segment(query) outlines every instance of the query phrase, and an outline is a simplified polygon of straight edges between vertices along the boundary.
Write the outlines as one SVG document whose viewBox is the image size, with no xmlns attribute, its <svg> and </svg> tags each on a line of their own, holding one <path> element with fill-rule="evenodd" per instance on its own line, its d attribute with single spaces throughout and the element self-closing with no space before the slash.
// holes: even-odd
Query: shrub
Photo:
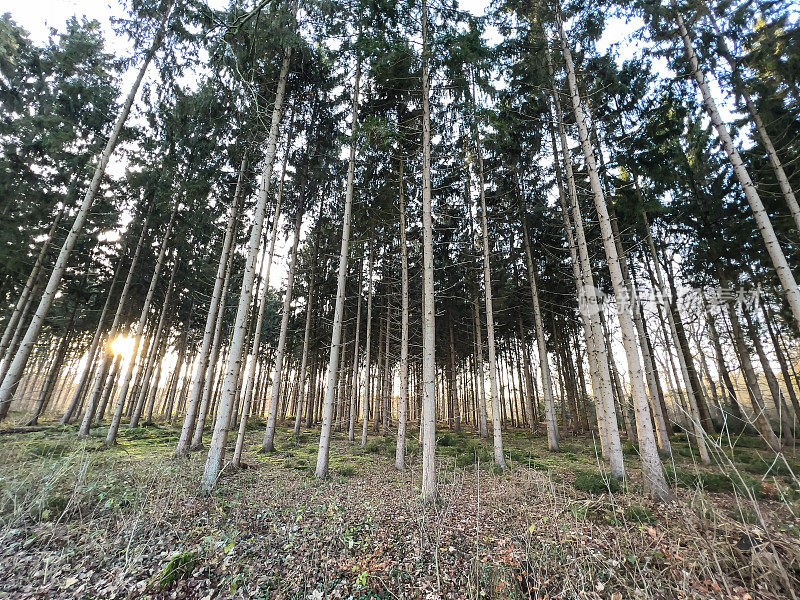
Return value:
<svg viewBox="0 0 800 600">
<path fill-rule="evenodd" d="M 374 454 L 380 453 L 381 449 L 381 444 L 379 440 L 370 440 L 364 447 L 364 452 Z"/>
<path fill-rule="evenodd" d="M 186 552 L 177 555 L 172 558 L 161 573 L 159 580 L 159 585 L 162 590 L 179 580 L 189 577 L 193 571 L 197 563 L 197 555 L 193 552 Z"/>
<path fill-rule="evenodd" d="M 573 486 L 577 489 L 588 493 L 599 494 L 610 492 L 616 492 L 620 490 L 620 483 L 615 479 L 600 473 L 585 471 L 579 471 L 576 476 Z"/>
<path fill-rule="evenodd" d="M 759 437 L 755 436 L 750 436 L 742 435 L 735 440 L 734 447 L 739 448 L 767 449 L 765 444 L 763 440 Z"/>
<path fill-rule="evenodd" d="M 120 432 L 120 436 L 125 438 L 135 440 L 142 439 L 148 437 L 149 433 L 147 428 L 143 427 L 138 427 L 134 428 L 128 428 L 124 429 Z"/>
</svg>

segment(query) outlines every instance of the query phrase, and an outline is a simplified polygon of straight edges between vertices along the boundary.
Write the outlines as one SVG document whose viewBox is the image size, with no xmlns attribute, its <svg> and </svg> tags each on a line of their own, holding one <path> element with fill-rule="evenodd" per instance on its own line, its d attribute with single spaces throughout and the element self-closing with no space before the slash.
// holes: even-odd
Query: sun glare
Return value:
<svg viewBox="0 0 800 600">
<path fill-rule="evenodd" d="M 134 342 L 134 338 L 123 335 L 118 335 L 111 344 L 111 348 L 115 355 L 119 355 L 124 359 L 129 358 L 133 352 Z"/>
</svg>

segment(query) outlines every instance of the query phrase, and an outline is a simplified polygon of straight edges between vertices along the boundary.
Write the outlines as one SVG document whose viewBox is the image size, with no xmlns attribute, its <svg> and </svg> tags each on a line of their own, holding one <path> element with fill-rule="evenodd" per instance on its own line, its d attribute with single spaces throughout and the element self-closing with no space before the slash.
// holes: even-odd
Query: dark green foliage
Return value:
<svg viewBox="0 0 800 600">
<path fill-rule="evenodd" d="M 588 471 L 578 471 L 572 486 L 581 491 L 594 494 L 610 493 L 618 492 L 621 488 L 620 483 L 616 480 L 606 475 L 600 473 Z"/>
<path fill-rule="evenodd" d="M 761 483 L 745 474 L 741 479 L 734 474 L 700 472 L 692 473 L 683 469 L 675 469 L 670 465 L 665 468 L 665 472 L 668 482 L 672 485 L 692 489 L 702 489 L 707 492 L 718 493 L 736 493 L 746 495 L 748 488 L 757 498 L 762 495 Z"/>
</svg>

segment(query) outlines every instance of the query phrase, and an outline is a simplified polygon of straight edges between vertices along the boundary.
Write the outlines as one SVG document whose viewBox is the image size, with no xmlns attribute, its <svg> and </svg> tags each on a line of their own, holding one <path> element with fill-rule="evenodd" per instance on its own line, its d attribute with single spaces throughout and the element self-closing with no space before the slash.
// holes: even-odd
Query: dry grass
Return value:
<svg viewBox="0 0 800 600">
<path fill-rule="evenodd" d="M 548 455 L 543 440 L 512 432 L 505 436 L 512 471 L 498 475 L 485 460 L 487 449 L 467 436 L 448 434 L 440 448 L 440 500 L 434 507 L 419 503 L 417 445 L 411 445 L 409 467 L 403 474 L 393 470 L 393 442 L 374 438 L 365 452 L 336 437 L 330 481 L 319 482 L 309 475 L 315 458 L 315 433 L 310 431 L 293 441 L 282 431 L 275 455 L 246 454 L 249 469 L 224 473 L 213 496 L 197 494 L 203 455 L 179 462 L 169 458 L 177 431 L 166 428 L 127 430 L 116 449 L 101 450 L 100 436 L 78 443 L 72 428 L 49 427 L 37 432 L 3 435 L 0 456 L 0 594 L 8 597 L 175 598 L 678 598 L 793 598 L 800 584 L 798 497 L 790 476 L 749 477 L 747 484 L 717 492 L 719 471 L 695 468 L 690 457 L 677 454 L 673 470 L 678 502 L 664 506 L 642 500 L 634 450 L 626 454 L 632 477 L 614 494 L 579 491 L 573 484 L 580 473 L 599 473 L 595 448 L 590 440 L 571 439 L 559 455 Z M 750 465 L 757 449 L 735 454 L 733 465 Z M 255 448 L 262 431 L 253 427 L 249 447 Z"/>
</svg>

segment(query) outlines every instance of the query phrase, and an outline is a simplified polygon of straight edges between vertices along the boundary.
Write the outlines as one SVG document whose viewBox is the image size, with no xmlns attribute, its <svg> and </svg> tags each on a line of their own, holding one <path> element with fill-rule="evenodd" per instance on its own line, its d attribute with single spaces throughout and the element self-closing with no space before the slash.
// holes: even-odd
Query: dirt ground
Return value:
<svg viewBox="0 0 800 600">
<path fill-rule="evenodd" d="M 700 470 L 685 439 L 675 440 L 675 456 L 666 467 L 678 500 L 668 505 L 653 504 L 642 497 L 635 446 L 625 446 L 630 479 L 619 488 L 602 476 L 594 440 L 580 437 L 566 439 L 561 454 L 547 453 L 545 436 L 509 431 L 503 436 L 511 469 L 502 474 L 491 464 L 491 449 L 472 435 L 438 431 L 439 502 L 425 506 L 419 499 L 420 465 L 417 441 L 410 441 L 408 468 L 402 473 L 393 468 L 394 441 L 375 437 L 363 448 L 335 435 L 329 480 L 313 479 L 317 433 L 308 430 L 295 440 L 282 428 L 274 455 L 246 454 L 247 469 L 224 472 L 213 495 L 201 496 L 198 486 L 206 454 L 200 452 L 183 461 L 171 458 L 178 433 L 175 427 L 159 426 L 123 430 L 117 447 L 102 449 L 102 427 L 87 441 L 77 441 L 74 427 L 45 426 L 40 429 L 0 429 L 0 598 L 250 598 L 277 599 L 460 598 L 720 598 L 796 598 L 800 591 L 800 498 L 792 460 L 775 464 L 755 439 L 742 438 L 735 451 L 720 449 L 716 453 L 728 476 L 718 467 Z M 249 429 L 248 447 L 256 449 L 263 430 L 258 422 Z"/>
</svg>

